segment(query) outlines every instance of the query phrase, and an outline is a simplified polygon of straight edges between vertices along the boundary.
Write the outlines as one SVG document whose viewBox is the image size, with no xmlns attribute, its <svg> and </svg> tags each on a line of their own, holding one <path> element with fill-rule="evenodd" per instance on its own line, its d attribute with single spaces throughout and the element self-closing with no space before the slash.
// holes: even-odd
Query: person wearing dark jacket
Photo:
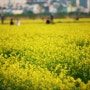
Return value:
<svg viewBox="0 0 90 90">
<path fill-rule="evenodd" d="M 46 24 L 50 24 L 50 18 L 48 17 L 46 17 Z"/>
<path fill-rule="evenodd" d="M 10 20 L 10 25 L 14 25 L 14 22 L 12 17 Z"/>
<path fill-rule="evenodd" d="M 4 15 L 1 15 L 1 23 L 4 24 L 4 21 L 5 19 Z"/>
<path fill-rule="evenodd" d="M 53 22 L 53 20 L 54 18 L 52 14 L 50 14 L 50 20 L 52 24 Z"/>
</svg>

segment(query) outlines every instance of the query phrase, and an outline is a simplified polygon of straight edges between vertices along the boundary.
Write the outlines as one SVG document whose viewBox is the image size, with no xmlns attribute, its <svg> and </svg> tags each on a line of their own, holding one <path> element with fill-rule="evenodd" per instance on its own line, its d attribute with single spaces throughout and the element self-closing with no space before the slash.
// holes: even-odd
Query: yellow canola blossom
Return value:
<svg viewBox="0 0 90 90">
<path fill-rule="evenodd" d="M 80 21 L 74 22 L 73 20 L 57 19 L 54 24 L 47 25 L 44 21 L 40 20 L 33 20 L 21 21 L 21 26 L 19 27 L 15 26 L 10 26 L 8 21 L 6 21 L 7 24 L 2 25 L 1 23 L 0 26 L 0 90 L 90 90 L 90 23 L 90 19 L 80 19 Z"/>
</svg>

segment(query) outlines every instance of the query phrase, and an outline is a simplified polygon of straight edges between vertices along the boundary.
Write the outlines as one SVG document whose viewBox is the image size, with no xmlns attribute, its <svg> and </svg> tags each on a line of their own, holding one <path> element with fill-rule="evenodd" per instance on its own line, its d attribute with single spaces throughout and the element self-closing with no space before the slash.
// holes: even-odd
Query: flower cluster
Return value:
<svg viewBox="0 0 90 90">
<path fill-rule="evenodd" d="M 78 23 L 73 22 L 69 23 L 63 23 L 65 22 L 49 25 L 45 25 L 43 21 L 34 21 L 30 20 L 32 21 L 22 21 L 22 25 L 20 27 L 14 26 L 10 26 L 6 24 L 4 25 L 0 25 L 0 89 L 3 90 L 90 90 L 90 27 L 88 22 L 84 23 L 83 24 L 82 20 L 77 22 Z M 54 21 L 58 22 L 58 20 Z"/>
</svg>

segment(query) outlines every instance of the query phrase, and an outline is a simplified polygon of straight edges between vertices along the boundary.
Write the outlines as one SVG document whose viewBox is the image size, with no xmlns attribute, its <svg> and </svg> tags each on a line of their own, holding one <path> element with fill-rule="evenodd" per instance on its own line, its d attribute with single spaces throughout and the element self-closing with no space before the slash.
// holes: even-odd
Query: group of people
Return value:
<svg viewBox="0 0 90 90">
<path fill-rule="evenodd" d="M 50 17 L 46 17 L 46 24 L 48 24 L 52 23 L 53 24 L 54 23 L 53 19 L 54 19 L 53 15 L 51 13 Z"/>
<path fill-rule="evenodd" d="M 14 25 L 15 23 L 14 24 L 14 19 L 12 17 L 10 20 L 10 25 Z M 20 26 L 20 20 L 18 19 L 16 19 L 16 25 L 19 26 Z"/>
<path fill-rule="evenodd" d="M 12 17 L 10 20 L 10 25 L 14 25 L 16 23 L 17 26 L 20 26 L 20 20 L 18 19 L 17 18 L 15 23 L 14 21 L 15 21 Z M 4 24 L 5 19 L 4 15 L 1 15 L 1 23 Z"/>
<path fill-rule="evenodd" d="M 49 17 L 46 17 L 46 24 L 48 24 L 53 23 L 51 24 L 55 23 L 53 21 L 54 18 L 52 14 L 51 13 Z M 5 19 L 4 15 L 1 15 L 1 23 L 4 24 Z M 15 21 L 12 17 L 10 20 L 10 25 L 14 25 L 15 23 Z M 18 19 L 16 19 L 16 25 L 19 26 L 20 26 L 20 20 Z"/>
</svg>

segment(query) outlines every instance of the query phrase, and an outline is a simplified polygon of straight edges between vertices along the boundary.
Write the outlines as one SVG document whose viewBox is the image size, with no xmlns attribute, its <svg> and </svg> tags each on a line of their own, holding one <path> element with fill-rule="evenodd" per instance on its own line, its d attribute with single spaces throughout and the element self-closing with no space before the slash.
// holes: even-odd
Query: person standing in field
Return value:
<svg viewBox="0 0 90 90">
<path fill-rule="evenodd" d="M 14 25 L 14 22 L 12 17 L 10 20 L 10 25 Z"/>
<path fill-rule="evenodd" d="M 54 18 L 52 14 L 50 14 L 50 22 L 53 23 L 53 20 Z"/>
<path fill-rule="evenodd" d="M 4 24 L 4 21 L 5 19 L 4 15 L 1 15 L 1 23 Z"/>
<path fill-rule="evenodd" d="M 18 26 L 20 26 L 20 21 L 21 20 L 17 19 L 16 24 Z"/>
<path fill-rule="evenodd" d="M 46 17 L 46 24 L 50 24 L 50 18 L 48 17 Z"/>
</svg>

